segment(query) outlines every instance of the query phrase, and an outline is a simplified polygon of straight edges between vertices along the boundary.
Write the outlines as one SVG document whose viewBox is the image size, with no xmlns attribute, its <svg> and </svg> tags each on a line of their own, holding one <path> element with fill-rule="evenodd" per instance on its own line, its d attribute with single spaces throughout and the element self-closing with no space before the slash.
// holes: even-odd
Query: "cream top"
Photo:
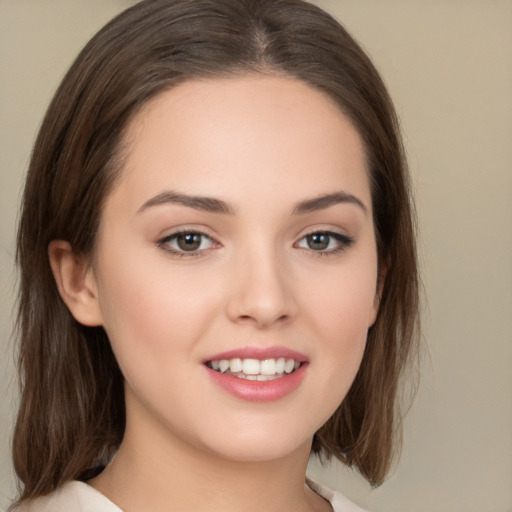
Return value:
<svg viewBox="0 0 512 512">
<path fill-rule="evenodd" d="M 78 481 L 69 481 L 51 494 L 23 504 L 19 507 L 15 509 L 15 512 L 123 512 L 121 509 L 99 492 L 85 483 Z M 366 512 L 356 505 L 340 493 L 308 479 L 307 484 L 311 489 L 330 503 L 334 512 Z"/>
</svg>

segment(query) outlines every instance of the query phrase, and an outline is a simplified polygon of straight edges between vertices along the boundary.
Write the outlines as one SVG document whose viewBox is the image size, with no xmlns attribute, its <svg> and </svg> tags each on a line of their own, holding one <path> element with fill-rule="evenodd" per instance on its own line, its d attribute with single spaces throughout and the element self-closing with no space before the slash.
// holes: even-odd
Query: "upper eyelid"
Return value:
<svg viewBox="0 0 512 512">
<path fill-rule="evenodd" d="M 168 230 L 163 231 L 167 234 L 159 236 L 157 241 L 159 242 L 163 240 L 168 239 L 181 234 L 187 234 L 187 233 L 203 235 L 215 241 L 219 241 L 219 236 L 215 235 L 207 228 L 202 226 L 198 227 L 192 226 L 182 226 Z"/>
<path fill-rule="evenodd" d="M 355 242 L 355 238 L 352 236 L 345 233 L 341 233 L 336 231 L 330 230 L 325 230 L 319 229 L 321 230 L 314 230 L 306 233 L 300 236 L 297 240 L 300 241 L 306 237 L 312 235 L 321 233 L 331 236 L 339 241 L 343 240 L 348 243 L 352 243 Z"/>
<path fill-rule="evenodd" d="M 299 240 L 306 236 L 317 233 L 323 233 L 335 235 L 352 239 L 355 238 L 347 232 L 347 230 L 340 227 L 325 226 L 319 225 L 320 226 L 309 227 L 305 229 L 300 231 L 296 238 L 298 240 Z"/>
<path fill-rule="evenodd" d="M 345 241 L 350 244 L 355 243 L 355 238 L 341 229 L 337 229 L 332 227 L 323 227 L 311 227 L 295 236 L 293 244 L 294 245 L 308 236 L 317 233 L 324 233 L 332 236 L 342 243 Z M 210 239 L 215 245 L 223 245 L 218 236 L 211 234 L 209 229 L 202 227 L 185 226 L 178 228 L 167 234 L 159 237 L 156 243 L 159 245 L 163 244 L 175 237 L 181 234 L 196 234 L 204 236 Z M 336 237 L 341 237 L 343 240 L 340 240 Z"/>
<path fill-rule="evenodd" d="M 202 231 L 190 229 L 181 229 L 168 234 L 168 235 L 159 238 L 156 243 L 156 246 L 166 252 L 175 257 L 186 258 L 198 257 L 213 249 L 217 249 L 220 244 L 215 238 Z M 211 241 L 212 246 L 205 249 L 199 249 L 191 251 L 188 251 L 171 247 L 170 242 L 181 234 L 197 234 L 205 237 Z"/>
<path fill-rule="evenodd" d="M 162 235 L 157 238 L 157 243 L 168 240 L 183 234 L 194 234 L 201 235 L 205 237 L 210 239 L 215 242 L 218 242 L 218 237 L 210 233 L 208 229 L 201 227 L 202 228 L 190 227 L 180 227 L 167 232 L 167 229 L 165 235 Z"/>
<path fill-rule="evenodd" d="M 331 230 L 313 230 L 299 238 L 294 244 L 296 248 L 305 252 L 308 256 L 315 257 L 334 257 L 350 249 L 356 241 L 354 237 Z M 337 246 L 330 249 L 317 250 L 307 247 L 301 247 L 297 245 L 305 239 L 306 237 L 316 233 L 323 233 L 330 236 L 336 240 Z"/>
</svg>

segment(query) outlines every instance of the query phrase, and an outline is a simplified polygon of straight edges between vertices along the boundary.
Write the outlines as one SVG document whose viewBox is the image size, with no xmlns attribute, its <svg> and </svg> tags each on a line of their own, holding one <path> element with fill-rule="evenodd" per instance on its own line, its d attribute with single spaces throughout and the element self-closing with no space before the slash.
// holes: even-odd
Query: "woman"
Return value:
<svg viewBox="0 0 512 512">
<path fill-rule="evenodd" d="M 358 510 L 343 497 L 304 479 L 310 452 L 337 458 L 358 469 L 373 486 L 382 483 L 391 461 L 397 422 L 395 400 L 400 373 L 414 350 L 417 309 L 417 272 L 407 173 L 394 111 L 382 81 L 362 50 L 336 21 L 315 6 L 299 0 L 146 0 L 125 11 L 97 34 L 83 50 L 61 84 L 43 122 L 28 173 L 18 237 L 18 259 L 21 275 L 19 316 L 20 366 L 23 388 L 14 441 L 14 465 L 23 487 L 18 503 L 20 510 L 231 510 Z"/>
</svg>

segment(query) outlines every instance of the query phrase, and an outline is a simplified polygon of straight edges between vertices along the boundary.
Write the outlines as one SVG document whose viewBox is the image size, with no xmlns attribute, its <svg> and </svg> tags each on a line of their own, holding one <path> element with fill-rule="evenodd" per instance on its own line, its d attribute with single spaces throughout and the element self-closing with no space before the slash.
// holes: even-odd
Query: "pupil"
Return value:
<svg viewBox="0 0 512 512">
<path fill-rule="evenodd" d="M 308 245 L 311 249 L 318 250 L 324 250 L 328 247 L 330 239 L 329 235 L 325 233 L 316 233 L 307 236 Z"/>
<path fill-rule="evenodd" d="M 187 251 L 191 251 L 196 250 L 200 247 L 201 241 L 201 235 L 192 233 L 187 234 L 183 234 L 178 236 L 177 241 L 178 245 L 182 250 Z"/>
</svg>

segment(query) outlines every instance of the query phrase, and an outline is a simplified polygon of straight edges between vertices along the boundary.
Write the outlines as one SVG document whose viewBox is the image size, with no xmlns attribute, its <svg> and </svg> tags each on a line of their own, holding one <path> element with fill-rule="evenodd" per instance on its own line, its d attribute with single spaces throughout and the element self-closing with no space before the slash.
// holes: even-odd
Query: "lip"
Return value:
<svg viewBox="0 0 512 512">
<path fill-rule="evenodd" d="M 253 402 L 267 402 L 279 400 L 290 394 L 299 387 L 306 374 L 309 363 L 307 356 L 296 351 L 283 347 L 246 347 L 216 354 L 203 362 L 224 359 L 243 358 L 252 358 L 260 360 L 274 358 L 281 358 L 293 359 L 301 363 L 300 367 L 295 371 L 280 378 L 266 381 L 249 380 L 243 379 L 216 371 L 203 364 L 204 369 L 215 384 L 228 393 L 241 400 Z"/>
<path fill-rule="evenodd" d="M 250 358 L 262 360 L 274 358 L 275 359 L 281 358 L 292 359 L 301 363 L 305 363 L 309 361 L 308 357 L 305 355 L 289 348 L 280 346 L 262 347 L 252 347 L 248 346 L 216 354 L 204 360 L 203 363 L 216 360 L 226 359 L 241 358 L 239 359 Z"/>
</svg>

